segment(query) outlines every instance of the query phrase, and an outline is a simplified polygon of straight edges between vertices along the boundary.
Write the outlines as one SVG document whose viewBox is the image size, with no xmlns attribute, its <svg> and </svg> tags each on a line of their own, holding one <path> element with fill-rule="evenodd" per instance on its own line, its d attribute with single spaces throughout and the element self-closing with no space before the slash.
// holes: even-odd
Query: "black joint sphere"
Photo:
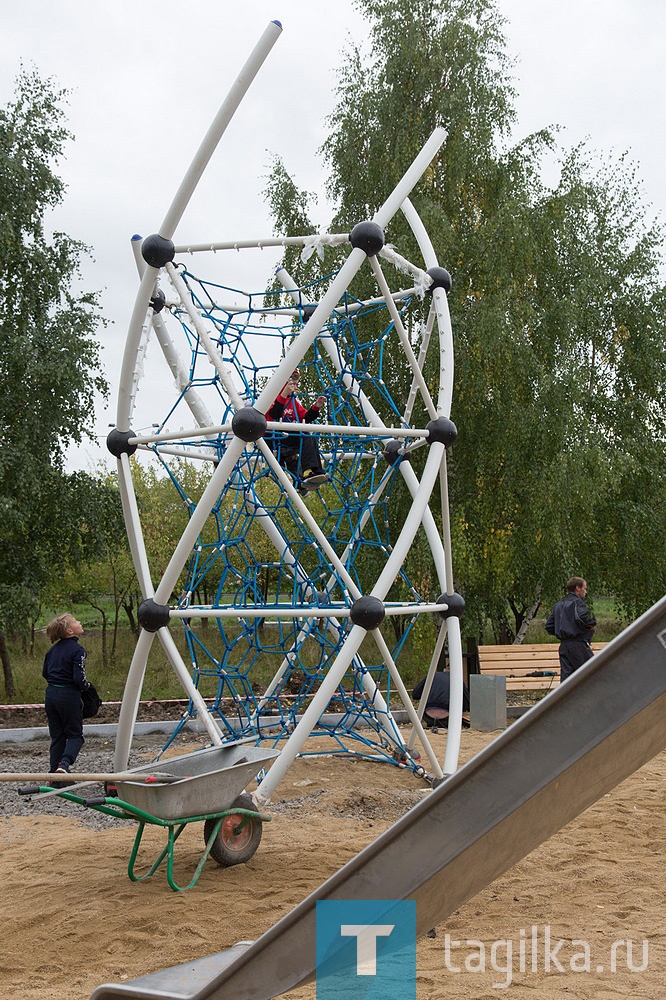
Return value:
<svg viewBox="0 0 666 1000">
<path fill-rule="evenodd" d="M 435 288 L 443 288 L 447 294 L 450 290 L 452 286 L 452 281 L 450 273 L 446 269 L 436 266 L 427 270 L 427 274 L 431 277 L 432 281 L 430 288 L 428 290 L 428 294 L 431 294 Z"/>
<path fill-rule="evenodd" d="M 307 303 L 301 305 L 301 311 L 303 318 L 307 323 L 317 308 L 317 303 Z"/>
<path fill-rule="evenodd" d="M 442 443 L 446 446 L 452 445 L 455 441 L 457 437 L 457 429 L 454 423 L 449 418 L 441 417 L 429 422 L 426 427 L 428 434 L 427 440 L 429 444 L 436 443 Z"/>
<path fill-rule="evenodd" d="M 383 247 L 385 242 L 384 233 L 380 226 L 371 221 L 367 221 L 356 224 L 350 233 L 349 240 L 353 248 L 359 248 L 363 250 L 368 257 L 376 256 Z"/>
<path fill-rule="evenodd" d="M 129 444 L 129 439 L 135 436 L 133 431 L 120 432 L 117 428 L 113 428 L 107 436 L 106 443 L 108 449 L 114 457 L 119 458 L 124 454 L 131 455 L 135 453 L 137 449 L 137 444 Z"/>
<path fill-rule="evenodd" d="M 383 603 L 377 598 L 373 596 L 362 596 L 355 601 L 351 607 L 350 612 L 350 616 L 353 623 L 362 627 L 367 630 L 371 630 L 376 628 L 383 622 L 385 615 L 385 609 Z"/>
<path fill-rule="evenodd" d="M 158 289 L 154 296 L 150 300 L 150 304 L 152 308 L 154 313 L 160 313 L 164 307 L 166 300 L 165 294 L 162 290 Z"/>
<path fill-rule="evenodd" d="M 466 609 L 464 598 L 459 593 L 455 592 L 451 594 L 443 594 L 438 597 L 436 603 L 448 605 L 445 611 L 443 608 L 438 614 L 442 619 L 446 619 L 452 617 L 460 618 Z"/>
<path fill-rule="evenodd" d="M 151 633 L 155 633 L 161 628 L 168 626 L 169 622 L 169 607 L 164 605 L 159 605 L 151 598 L 143 601 L 140 605 L 138 611 L 138 622 L 144 630 Z"/>
<path fill-rule="evenodd" d="M 385 445 L 382 455 L 387 464 L 392 465 L 399 460 L 411 461 L 411 454 L 408 452 L 400 454 L 403 445 L 402 441 L 391 439 Z"/>
<path fill-rule="evenodd" d="M 258 410 L 250 406 L 247 406 L 237 411 L 232 418 L 232 429 L 235 436 L 246 442 L 253 442 L 258 440 L 265 435 L 267 421 L 265 415 Z"/>
<path fill-rule="evenodd" d="M 175 255 L 175 248 L 174 244 L 171 240 L 164 238 L 157 234 L 154 234 L 145 238 L 142 243 L 141 252 L 144 259 L 148 265 L 157 268 L 161 268 L 167 263 L 173 260 Z"/>
</svg>

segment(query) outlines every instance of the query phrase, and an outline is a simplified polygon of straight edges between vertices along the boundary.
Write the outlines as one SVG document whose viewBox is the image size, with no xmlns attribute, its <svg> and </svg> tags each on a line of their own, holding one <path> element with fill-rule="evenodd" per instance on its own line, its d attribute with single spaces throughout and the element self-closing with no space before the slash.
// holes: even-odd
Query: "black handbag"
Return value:
<svg viewBox="0 0 666 1000">
<path fill-rule="evenodd" d="M 82 714 L 84 718 L 90 718 L 97 715 L 103 702 L 93 684 L 89 682 L 89 687 L 81 693 L 83 708 Z"/>
</svg>

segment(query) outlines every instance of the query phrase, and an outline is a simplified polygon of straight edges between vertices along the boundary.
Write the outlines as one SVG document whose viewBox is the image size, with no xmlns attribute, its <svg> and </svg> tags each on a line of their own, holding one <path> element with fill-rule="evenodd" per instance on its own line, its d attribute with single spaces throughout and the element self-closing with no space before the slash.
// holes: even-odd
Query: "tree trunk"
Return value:
<svg viewBox="0 0 666 1000">
<path fill-rule="evenodd" d="M 123 609 L 127 616 L 131 630 L 135 638 L 137 638 L 140 630 L 134 615 L 134 609 L 135 603 L 132 595 L 128 595 L 125 601 L 123 601 Z"/>
<path fill-rule="evenodd" d="M 15 687 L 12 669 L 4 633 L 0 630 L 0 657 L 2 664 L 4 676 L 5 692 L 7 698 L 10 699 L 15 696 Z"/>
<path fill-rule="evenodd" d="M 103 607 L 94 604 L 92 600 L 88 599 L 88 603 L 96 610 L 98 611 L 101 617 L 102 626 L 101 630 L 102 634 L 101 638 L 102 652 L 102 665 L 104 669 L 108 668 L 107 634 L 108 626 L 107 616 Z"/>
<path fill-rule="evenodd" d="M 523 620 L 514 640 L 513 644 L 522 644 L 530 624 L 535 617 L 541 605 L 541 584 L 538 584 L 535 592 L 535 602 L 531 608 L 525 613 Z"/>
</svg>

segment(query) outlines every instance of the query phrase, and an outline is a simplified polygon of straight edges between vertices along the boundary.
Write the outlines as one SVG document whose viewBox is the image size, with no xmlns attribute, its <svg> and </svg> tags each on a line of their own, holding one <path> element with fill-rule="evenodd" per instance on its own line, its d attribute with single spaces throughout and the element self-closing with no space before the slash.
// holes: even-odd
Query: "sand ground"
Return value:
<svg viewBox="0 0 666 1000">
<path fill-rule="evenodd" d="M 0 957 L 0 999 L 11 1000 L 86 1000 L 99 983 L 127 981 L 155 970 L 225 949 L 240 940 L 257 937 L 428 792 L 412 774 L 387 765 L 322 757 L 297 761 L 276 793 L 275 816 L 264 828 L 262 844 L 248 864 L 225 870 L 208 861 L 197 887 L 181 894 L 172 893 L 160 872 L 146 883 L 132 884 L 125 873 L 136 826 L 123 823 L 101 831 L 82 825 L 76 807 L 63 802 L 62 814 L 0 817 L 3 929 Z M 479 1000 L 508 994 L 512 1000 L 617 1000 L 622 997 L 660 999 L 666 997 L 666 881 L 664 863 L 666 840 L 666 752 L 657 757 L 470 901 L 419 942 L 417 954 L 417 998 Z M 193 823 L 178 841 L 176 877 L 188 880 L 202 853 L 202 829 Z M 462 759 L 469 759 L 493 737 L 466 730 L 462 737 Z M 315 1000 L 313 985 L 289 993 L 290 1000 Z M 158 854 L 164 833 L 152 828 L 146 839 Z M 545 938 L 549 932 L 551 949 L 563 942 L 547 966 Z M 441 760 L 446 734 L 439 734 L 432 739 Z"/>
</svg>

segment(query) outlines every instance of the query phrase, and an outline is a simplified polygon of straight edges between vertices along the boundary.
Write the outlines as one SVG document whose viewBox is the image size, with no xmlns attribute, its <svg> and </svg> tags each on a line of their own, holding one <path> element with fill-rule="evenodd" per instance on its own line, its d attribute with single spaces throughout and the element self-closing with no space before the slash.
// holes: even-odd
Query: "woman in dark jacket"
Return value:
<svg viewBox="0 0 666 1000">
<path fill-rule="evenodd" d="M 80 623 L 72 614 L 62 614 L 47 625 L 46 633 L 52 644 L 45 657 L 42 674 L 46 681 L 45 706 L 51 740 L 50 753 L 50 772 L 69 773 L 84 743 L 81 693 L 90 686 L 85 673 L 86 652 L 77 639 L 85 631 Z"/>
</svg>

